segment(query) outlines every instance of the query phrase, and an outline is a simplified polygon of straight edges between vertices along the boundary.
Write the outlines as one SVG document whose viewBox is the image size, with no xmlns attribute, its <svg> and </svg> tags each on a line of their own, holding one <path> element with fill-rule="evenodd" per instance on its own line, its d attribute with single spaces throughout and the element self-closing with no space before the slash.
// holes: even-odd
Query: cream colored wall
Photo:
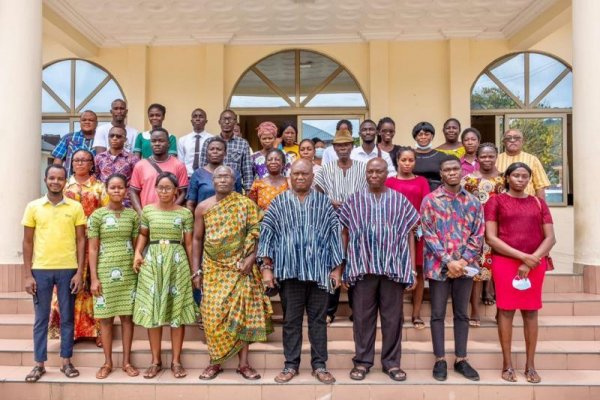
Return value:
<svg viewBox="0 0 600 400">
<path fill-rule="evenodd" d="M 148 128 L 145 115 L 147 105 L 153 102 L 160 102 L 168 108 L 165 126 L 173 133 L 179 136 L 190 131 L 190 113 L 193 108 L 202 107 L 207 111 L 209 122 L 206 129 L 214 133 L 218 132 L 217 116 L 226 104 L 237 81 L 245 70 L 264 57 L 281 50 L 299 48 L 316 51 L 331 57 L 346 67 L 357 80 L 369 103 L 369 117 L 376 120 L 387 115 L 395 119 L 397 124 L 396 143 L 412 144 L 411 129 L 417 121 L 426 120 L 432 122 L 438 132 L 434 144 L 442 143 L 441 125 L 449 116 L 458 117 L 466 128 L 469 123 L 469 96 L 471 87 L 482 70 L 495 59 L 514 51 L 506 40 L 484 40 L 454 39 L 449 41 L 379 41 L 364 43 L 320 44 L 300 46 L 264 45 L 235 45 L 209 44 L 193 46 L 167 46 L 157 47 L 133 46 L 118 48 L 101 48 L 96 56 L 89 59 L 110 71 L 122 86 L 129 104 L 129 124 L 138 128 Z M 559 271 L 571 271 L 573 255 L 573 208 L 553 208 L 558 242 L 554 252 Z M 537 50 L 556 55 L 570 64 L 572 60 L 572 26 L 567 24 L 532 46 L 530 50 Z M 77 56 L 55 40 L 45 36 L 43 44 L 43 62 Z"/>
</svg>

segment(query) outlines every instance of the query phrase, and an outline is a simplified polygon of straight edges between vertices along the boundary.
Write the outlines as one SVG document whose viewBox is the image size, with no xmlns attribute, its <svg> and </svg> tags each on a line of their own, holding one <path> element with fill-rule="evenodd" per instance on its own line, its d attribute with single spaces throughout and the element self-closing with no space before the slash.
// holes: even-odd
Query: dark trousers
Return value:
<svg viewBox="0 0 600 400">
<path fill-rule="evenodd" d="M 460 278 L 454 279 L 448 278 L 444 281 L 429 280 L 431 303 L 431 331 L 433 346 L 433 350 L 436 357 L 445 357 L 444 335 L 445 327 L 444 322 L 448 297 L 451 296 L 452 300 L 454 331 L 455 355 L 458 357 L 466 357 L 469 326 L 468 308 L 471 292 L 473 282 L 473 278 Z"/>
<path fill-rule="evenodd" d="M 72 358 L 74 339 L 74 309 L 75 295 L 71 294 L 70 281 L 77 271 L 76 269 L 38 270 L 31 270 L 37 285 L 36 299 L 34 296 L 34 310 L 35 316 L 33 328 L 34 348 L 34 357 L 36 362 L 43 362 L 47 361 L 47 341 L 49 317 L 54 286 L 56 285 L 60 316 L 60 358 Z"/>
<path fill-rule="evenodd" d="M 391 281 L 386 276 L 378 275 L 366 275 L 363 280 L 358 281 L 353 288 L 353 330 L 355 346 L 355 356 L 353 360 L 355 366 L 363 366 L 370 370 L 374 363 L 377 317 L 378 311 L 381 318 L 382 344 L 381 362 L 384 370 L 400 367 L 402 331 L 403 319 L 403 296 L 404 288 L 403 284 Z"/>
<path fill-rule="evenodd" d="M 302 339 L 302 325 L 305 309 L 308 317 L 308 334 L 311 347 L 311 365 L 313 369 L 326 368 L 327 354 L 327 332 L 326 315 L 328 300 L 328 293 L 324 290 L 319 288 L 315 282 L 300 281 L 296 279 L 289 279 L 280 282 L 280 294 L 284 316 L 283 331 L 283 344 L 286 368 L 299 369 L 301 359 Z"/>
</svg>

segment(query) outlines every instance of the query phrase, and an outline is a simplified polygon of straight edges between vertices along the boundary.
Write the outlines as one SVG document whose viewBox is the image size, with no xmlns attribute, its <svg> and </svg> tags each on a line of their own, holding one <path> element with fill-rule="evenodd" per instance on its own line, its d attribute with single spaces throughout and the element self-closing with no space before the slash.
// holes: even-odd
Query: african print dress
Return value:
<svg viewBox="0 0 600 400">
<path fill-rule="evenodd" d="M 237 354 L 247 343 L 266 341 L 268 336 L 273 330 L 271 324 L 272 306 L 262 287 L 262 279 L 258 266 L 254 266 L 250 275 L 242 275 L 238 269 L 238 263 L 254 251 L 259 234 L 259 224 L 261 217 L 261 211 L 251 200 L 237 193 L 232 193 L 208 210 L 204 217 L 205 228 L 203 262 L 203 298 L 201 308 L 211 364 L 220 364 Z"/>
<path fill-rule="evenodd" d="M 491 196 L 505 192 L 504 182 L 505 183 L 504 177 L 500 175 L 492 179 L 487 179 L 470 174 L 462 178 L 462 186 L 469 192 L 476 196 L 484 207 Z M 491 247 L 484 241 L 480 264 L 481 268 L 481 272 L 474 277 L 474 281 L 486 281 L 491 279 L 492 255 Z"/>
<path fill-rule="evenodd" d="M 266 211 L 271 202 L 276 196 L 285 191 L 288 190 L 288 184 L 286 179 L 280 186 L 273 186 L 267 182 L 263 179 L 259 179 L 254 181 L 252 186 L 248 194 L 248 197 L 255 202 L 256 202 L 261 209 Z"/>
<path fill-rule="evenodd" d="M 90 282 L 88 256 L 88 245 L 86 239 L 85 248 L 85 260 L 82 277 L 83 283 L 83 287 L 76 296 L 74 310 L 74 339 L 99 336 L 99 323 L 94 319 L 93 304 L 93 296 L 90 290 Z M 71 176 L 68 181 L 64 190 L 65 196 L 81 203 L 87 219 L 97 209 L 107 204 L 108 200 L 105 190 L 105 185 L 99 180 L 95 176 L 91 176 L 85 183 L 81 184 L 76 181 L 74 176 Z M 60 338 L 60 318 L 57 294 L 55 289 L 53 294 L 50 317 L 48 337 L 52 339 Z"/>
<path fill-rule="evenodd" d="M 139 218 L 137 213 L 128 207 L 123 210 L 119 214 L 105 207 L 95 211 L 88 220 L 88 239 L 99 238 L 99 247 L 97 269 L 98 278 L 101 284 L 102 295 L 94 298 L 94 315 L 96 319 L 132 315 L 137 281 L 137 274 L 133 271 L 134 244 L 139 232 Z"/>
<path fill-rule="evenodd" d="M 133 315 L 133 320 L 135 324 L 148 328 L 154 328 L 166 325 L 176 328 L 196 322 L 196 308 L 192 293 L 192 287 L 191 274 L 187 255 L 183 244 L 183 234 L 193 230 L 193 215 L 186 207 L 168 211 L 161 210 L 152 204 L 144 207 L 140 226 L 149 229 L 149 244 L 144 262 L 139 273 Z"/>
</svg>

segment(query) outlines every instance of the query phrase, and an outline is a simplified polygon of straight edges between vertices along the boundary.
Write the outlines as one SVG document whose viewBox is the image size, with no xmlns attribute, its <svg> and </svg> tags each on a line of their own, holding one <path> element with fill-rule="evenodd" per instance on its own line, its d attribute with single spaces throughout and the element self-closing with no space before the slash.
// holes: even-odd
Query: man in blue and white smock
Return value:
<svg viewBox="0 0 600 400">
<path fill-rule="evenodd" d="M 308 317 L 308 333 L 311 346 L 311 363 L 313 374 L 320 382 L 328 384 L 334 383 L 335 379 L 326 368 L 327 354 L 327 333 L 326 316 L 328 300 L 328 292 L 340 286 L 341 278 L 342 251 L 339 234 L 339 221 L 331 202 L 326 195 L 311 189 L 313 178 L 312 165 L 309 160 L 299 159 L 291 167 L 291 189 L 280 194 L 271 203 L 262 222 L 259 243 L 258 256 L 262 261 L 261 269 L 265 286 L 273 287 L 275 278 L 279 283 L 282 306 L 284 311 L 283 342 L 285 361 L 285 367 L 274 380 L 279 383 L 289 382 L 299 371 L 302 342 L 302 323 L 305 309 Z"/>
</svg>

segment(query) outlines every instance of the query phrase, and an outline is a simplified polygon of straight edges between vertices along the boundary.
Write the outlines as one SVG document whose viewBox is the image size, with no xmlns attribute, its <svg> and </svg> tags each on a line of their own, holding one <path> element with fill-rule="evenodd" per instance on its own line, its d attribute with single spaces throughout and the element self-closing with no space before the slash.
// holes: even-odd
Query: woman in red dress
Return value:
<svg viewBox="0 0 600 400">
<path fill-rule="evenodd" d="M 385 185 L 390 188 L 399 192 L 405 196 L 419 212 L 424 197 L 430 192 L 429 184 L 426 178 L 418 176 L 413 173 L 416 163 L 416 153 L 414 149 L 410 147 L 400 147 L 397 153 L 397 176 L 387 178 Z M 413 292 L 412 303 L 413 303 L 412 322 L 416 329 L 421 329 L 425 328 L 425 324 L 420 315 L 420 311 L 423 299 L 424 288 L 423 267 L 423 248 L 424 242 L 422 235 L 420 224 L 418 224 L 415 230 L 416 246 L 416 259 L 417 283 Z"/>
<path fill-rule="evenodd" d="M 512 163 L 505 172 L 507 192 L 495 196 L 489 199 L 485 206 L 486 232 L 486 239 L 493 251 L 492 260 L 492 272 L 496 290 L 496 299 L 498 310 L 498 329 L 503 355 L 502 379 L 514 383 L 517 379 L 511 360 L 511 344 L 513 320 L 516 309 L 521 310 L 524 326 L 524 334 L 526 338 L 526 356 L 525 377 L 529 383 L 538 383 L 542 380 L 535 369 L 534 360 L 538 330 L 538 311 L 542 306 L 542 287 L 547 265 L 547 256 L 556 242 L 551 214 L 544 200 L 524 193 L 531 176 L 531 169 L 526 163 Z M 530 280 L 531 288 L 519 287 L 518 282 L 526 277 Z"/>
</svg>

